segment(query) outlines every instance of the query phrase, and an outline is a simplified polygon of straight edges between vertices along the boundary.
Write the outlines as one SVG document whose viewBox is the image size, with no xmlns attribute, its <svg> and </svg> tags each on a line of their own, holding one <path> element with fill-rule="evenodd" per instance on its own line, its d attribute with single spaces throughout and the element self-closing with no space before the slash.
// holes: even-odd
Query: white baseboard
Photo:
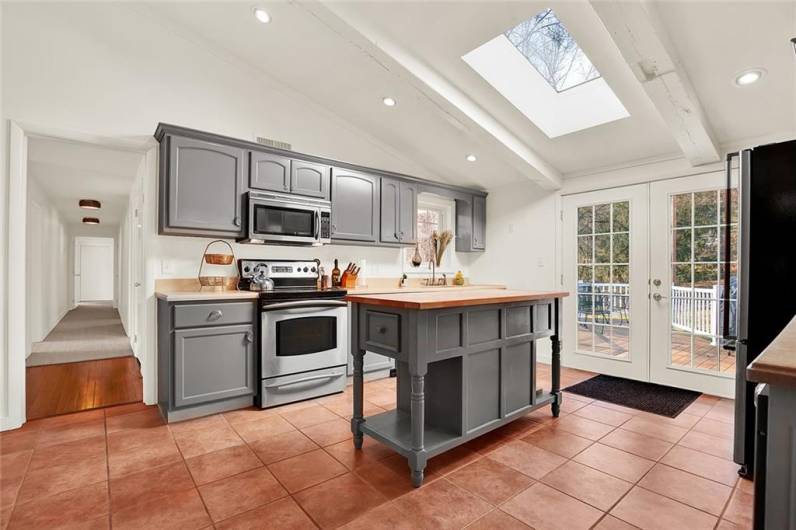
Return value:
<svg viewBox="0 0 796 530">
<path fill-rule="evenodd" d="M 6 416 L 2 416 L 0 419 L 0 431 L 4 431 L 16 429 L 22 427 L 24 421 L 19 420 L 10 418 Z"/>
</svg>

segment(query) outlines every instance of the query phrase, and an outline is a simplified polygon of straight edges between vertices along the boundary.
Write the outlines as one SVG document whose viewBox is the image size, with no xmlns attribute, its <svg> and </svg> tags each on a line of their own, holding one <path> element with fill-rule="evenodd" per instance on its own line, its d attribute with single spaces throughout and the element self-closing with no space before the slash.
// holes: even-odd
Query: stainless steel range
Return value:
<svg viewBox="0 0 796 530">
<path fill-rule="evenodd" d="M 319 262 L 304 260 L 239 260 L 240 288 L 259 291 L 261 377 L 260 405 L 264 408 L 343 391 L 345 387 L 348 344 L 347 303 L 343 301 L 346 291 L 341 289 L 318 290 L 317 286 Z"/>
</svg>

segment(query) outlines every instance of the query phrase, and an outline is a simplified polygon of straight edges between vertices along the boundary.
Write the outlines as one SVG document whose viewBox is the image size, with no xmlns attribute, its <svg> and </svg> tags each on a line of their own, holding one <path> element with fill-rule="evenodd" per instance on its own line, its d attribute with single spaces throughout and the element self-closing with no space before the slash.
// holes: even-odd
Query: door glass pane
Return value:
<svg viewBox="0 0 796 530">
<path fill-rule="evenodd" d="M 281 320 L 276 323 L 276 355 L 280 357 L 305 355 L 335 349 L 337 345 L 337 319 L 333 317 L 304 317 Z"/>
<path fill-rule="evenodd" d="M 577 351 L 625 359 L 629 358 L 630 312 L 629 264 L 630 260 L 629 232 L 630 228 L 630 206 L 628 200 L 614 203 L 605 203 L 578 208 L 578 254 Z"/>
<path fill-rule="evenodd" d="M 723 282 L 725 261 L 722 252 L 726 245 L 723 238 L 729 231 L 733 246 L 737 233 L 737 194 L 734 189 L 730 197 L 732 206 L 729 217 L 730 223 L 724 223 L 727 219 L 725 202 L 727 198 L 722 189 L 678 194 L 671 196 L 670 213 L 671 249 L 671 285 L 670 300 L 671 346 L 670 365 L 680 367 L 722 373 L 729 375 L 734 371 L 734 357 L 729 356 L 720 346 L 721 340 L 724 293 Z M 736 258 L 733 253 L 729 266 L 732 276 L 728 304 L 734 316 Z"/>
</svg>

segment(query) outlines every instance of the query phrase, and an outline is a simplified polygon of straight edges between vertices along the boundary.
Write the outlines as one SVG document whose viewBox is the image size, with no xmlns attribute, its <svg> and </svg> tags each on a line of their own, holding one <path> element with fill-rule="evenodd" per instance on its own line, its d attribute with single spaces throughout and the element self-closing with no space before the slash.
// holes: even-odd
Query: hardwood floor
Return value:
<svg viewBox="0 0 796 530">
<path fill-rule="evenodd" d="M 140 401 L 142 400 L 142 378 L 138 364 L 134 357 L 122 357 L 109 359 L 40 366 L 27 368 L 26 381 L 26 394 L 27 416 L 29 420 L 90 409 Z"/>
</svg>

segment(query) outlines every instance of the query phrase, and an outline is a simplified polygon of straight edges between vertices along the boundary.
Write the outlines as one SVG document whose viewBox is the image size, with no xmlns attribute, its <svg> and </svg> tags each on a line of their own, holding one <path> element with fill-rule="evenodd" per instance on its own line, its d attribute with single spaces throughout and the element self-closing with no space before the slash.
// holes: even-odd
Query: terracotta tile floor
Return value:
<svg viewBox="0 0 796 530">
<path fill-rule="evenodd" d="M 265 411 L 250 409 L 164 426 L 155 408 L 133 404 L 32 421 L 20 429 L 0 434 L 0 529 L 9 528 L 244 528 L 464 528 L 662 528 L 750 528 L 751 522 L 752 485 L 737 479 L 735 463 L 731 463 L 732 401 L 702 396 L 676 419 L 664 418 L 566 393 L 561 419 L 552 419 L 548 408 L 534 412 L 501 429 L 430 460 L 424 487 L 412 489 L 405 459 L 369 438 L 360 452 L 353 449 L 345 418 L 351 415 L 351 388 L 346 393 Z M 365 402 L 372 414 L 394 406 L 395 379 L 367 382 L 364 397 L 375 396 L 379 403 Z M 589 373 L 564 368 L 561 381 L 564 387 L 589 377 Z M 539 365 L 539 382 L 549 386 L 549 366 Z"/>
</svg>

